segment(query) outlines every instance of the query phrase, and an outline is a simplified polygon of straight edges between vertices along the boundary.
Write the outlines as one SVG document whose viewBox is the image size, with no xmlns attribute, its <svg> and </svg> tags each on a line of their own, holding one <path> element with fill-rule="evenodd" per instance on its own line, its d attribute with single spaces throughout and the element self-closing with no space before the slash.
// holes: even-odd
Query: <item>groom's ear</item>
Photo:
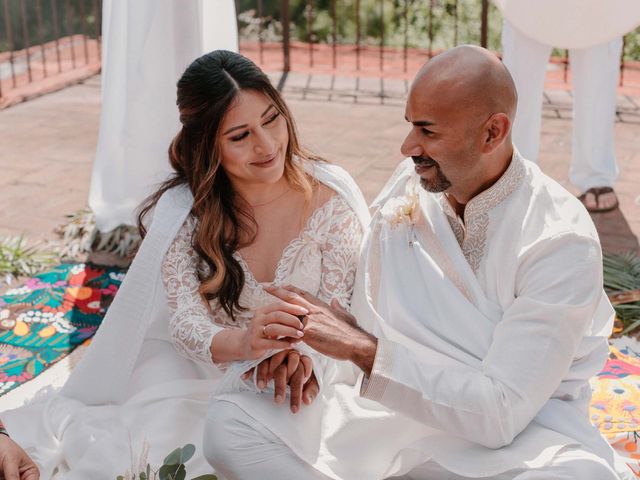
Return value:
<svg viewBox="0 0 640 480">
<path fill-rule="evenodd" d="M 483 132 L 482 153 L 488 154 L 492 152 L 500 146 L 507 137 L 511 127 L 511 122 L 508 116 L 503 113 L 495 113 L 484 123 Z"/>
</svg>

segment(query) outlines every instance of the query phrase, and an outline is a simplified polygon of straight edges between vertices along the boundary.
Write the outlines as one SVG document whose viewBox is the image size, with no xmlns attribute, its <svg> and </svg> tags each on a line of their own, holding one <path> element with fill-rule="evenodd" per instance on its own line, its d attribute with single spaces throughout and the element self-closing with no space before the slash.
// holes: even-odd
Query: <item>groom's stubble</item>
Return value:
<svg viewBox="0 0 640 480">
<path fill-rule="evenodd" d="M 450 188 L 452 184 L 451 182 L 442 171 L 438 162 L 429 157 L 412 156 L 415 166 L 435 167 L 435 178 L 425 178 L 420 175 L 420 185 L 427 191 L 433 193 L 440 193 L 445 191 Z"/>
</svg>

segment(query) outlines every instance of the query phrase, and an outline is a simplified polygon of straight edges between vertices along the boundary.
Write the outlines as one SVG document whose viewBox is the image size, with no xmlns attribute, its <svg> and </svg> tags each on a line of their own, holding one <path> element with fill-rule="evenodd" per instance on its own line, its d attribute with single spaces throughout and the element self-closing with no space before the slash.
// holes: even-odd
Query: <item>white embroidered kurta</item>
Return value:
<svg viewBox="0 0 640 480">
<path fill-rule="evenodd" d="M 596 231 L 583 206 L 569 193 L 516 153 L 502 179 L 467 204 L 463 221 L 457 217 L 442 194 L 429 194 L 418 186 L 411 159 L 403 163 L 375 203 L 379 211 L 374 215 L 361 257 L 351 309 L 358 321 L 380 339 L 373 369 L 368 381 L 335 386 L 323 424 L 323 440 L 319 456 L 303 451 L 298 454 L 332 478 L 372 480 L 405 473 L 426 461 L 435 461 L 451 472 L 470 477 L 490 476 L 513 469 L 542 467 L 564 446 L 580 444 L 614 464 L 613 451 L 586 417 L 590 394 L 588 380 L 604 366 L 613 312 L 602 289 L 601 253 Z M 418 195 L 415 211 L 409 212 L 403 199 Z"/>
</svg>

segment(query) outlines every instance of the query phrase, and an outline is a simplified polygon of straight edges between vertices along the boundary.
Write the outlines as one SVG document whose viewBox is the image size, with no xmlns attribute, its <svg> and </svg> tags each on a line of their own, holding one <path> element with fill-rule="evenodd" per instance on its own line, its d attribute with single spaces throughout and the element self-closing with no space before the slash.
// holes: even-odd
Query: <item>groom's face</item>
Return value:
<svg viewBox="0 0 640 480">
<path fill-rule="evenodd" d="M 485 119 L 476 118 L 472 108 L 450 93 L 455 90 L 445 82 L 430 83 L 426 77 L 415 81 L 408 98 L 404 116 L 411 125 L 410 130 L 401 148 L 403 155 L 413 157 L 422 187 L 431 192 L 448 192 L 457 197 L 456 192 L 463 193 L 473 188 L 477 181 L 477 169 L 480 153 L 478 147 L 479 126 Z"/>
</svg>

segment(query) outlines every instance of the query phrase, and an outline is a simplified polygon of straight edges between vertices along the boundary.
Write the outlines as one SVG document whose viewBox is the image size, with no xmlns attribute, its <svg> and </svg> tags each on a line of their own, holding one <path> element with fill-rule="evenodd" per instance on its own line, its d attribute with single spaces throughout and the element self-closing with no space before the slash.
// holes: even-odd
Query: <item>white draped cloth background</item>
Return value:
<svg viewBox="0 0 640 480">
<path fill-rule="evenodd" d="M 102 105 L 99 136 L 89 195 L 89 204 L 95 215 L 98 229 L 105 232 L 122 225 L 136 225 L 135 212 L 138 206 L 170 172 L 167 153 L 169 143 L 180 127 L 176 102 L 176 83 L 186 67 L 200 55 L 216 49 L 238 50 L 238 42 L 234 0 L 103 0 Z"/>
</svg>

